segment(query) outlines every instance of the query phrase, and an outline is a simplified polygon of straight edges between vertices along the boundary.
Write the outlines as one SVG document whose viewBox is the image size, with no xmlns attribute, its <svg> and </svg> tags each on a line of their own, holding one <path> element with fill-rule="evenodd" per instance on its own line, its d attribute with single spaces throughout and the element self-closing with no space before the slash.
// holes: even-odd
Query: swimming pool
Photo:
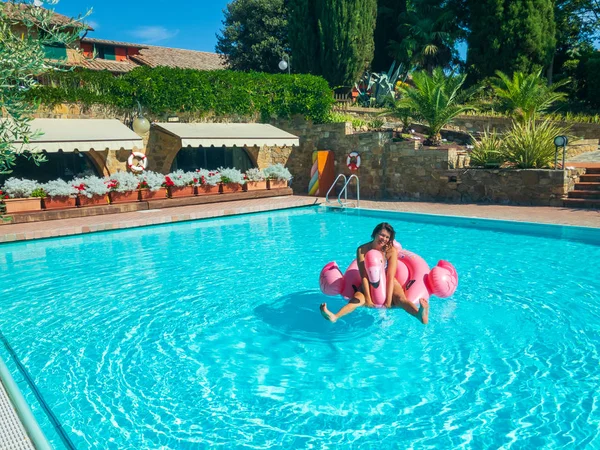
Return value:
<svg viewBox="0 0 600 450">
<path fill-rule="evenodd" d="M 0 246 L 0 327 L 77 448 L 354 448 L 528 448 L 600 445 L 600 296 L 598 232 L 521 225 L 520 234 L 511 233 L 509 225 L 496 222 L 362 211 L 335 212 L 313 207 L 284 211 L 191 222 Z M 426 328 L 402 311 L 361 310 L 333 325 L 325 321 L 317 310 L 323 300 L 337 311 L 343 300 L 321 295 L 317 277 L 324 263 L 335 259 L 343 269 L 351 262 L 356 246 L 367 241 L 374 226 L 384 220 L 393 223 L 402 246 L 423 256 L 431 266 L 441 259 L 452 261 L 460 276 L 459 289 L 451 299 L 431 299 L 430 323 Z M 53 445 L 63 447 L 24 383 L 20 384 Z"/>
</svg>

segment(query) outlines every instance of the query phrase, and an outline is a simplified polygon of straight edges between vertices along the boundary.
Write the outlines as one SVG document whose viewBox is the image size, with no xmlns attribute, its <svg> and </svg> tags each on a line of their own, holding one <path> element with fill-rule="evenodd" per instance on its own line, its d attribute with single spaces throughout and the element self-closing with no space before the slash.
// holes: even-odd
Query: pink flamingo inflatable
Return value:
<svg viewBox="0 0 600 450">
<path fill-rule="evenodd" d="M 403 249 L 395 240 L 394 245 L 398 251 L 398 262 L 395 278 L 403 286 L 408 300 L 418 307 L 420 298 L 428 299 L 432 295 L 444 298 L 451 296 L 455 291 L 458 285 L 458 274 L 451 263 L 441 260 L 430 270 L 428 265 L 419 255 Z M 361 279 L 356 260 L 354 260 L 343 275 L 336 262 L 331 262 L 325 265 L 321 272 L 319 281 L 321 290 L 324 294 L 333 296 L 340 295 L 347 299 L 351 298 L 361 286 Z M 378 306 L 382 306 L 385 302 L 386 292 L 385 262 L 382 253 L 376 250 L 370 250 L 365 256 L 365 266 L 367 270 L 373 303 Z"/>
</svg>

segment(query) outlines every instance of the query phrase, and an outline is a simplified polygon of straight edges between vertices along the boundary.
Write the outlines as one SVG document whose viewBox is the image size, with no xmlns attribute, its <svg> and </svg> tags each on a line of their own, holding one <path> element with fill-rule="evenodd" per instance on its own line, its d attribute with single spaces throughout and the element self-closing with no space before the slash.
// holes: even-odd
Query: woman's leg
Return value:
<svg viewBox="0 0 600 450">
<path fill-rule="evenodd" d="M 324 318 L 334 323 L 338 319 L 354 311 L 357 307 L 365 305 L 365 299 L 364 295 L 360 292 L 356 292 L 353 297 L 348 303 L 339 310 L 337 314 L 333 314 L 332 312 L 328 310 L 325 302 L 320 305 L 320 311 Z"/>
<path fill-rule="evenodd" d="M 392 300 L 392 306 L 401 308 L 411 315 L 415 317 L 424 324 L 428 323 L 429 304 L 427 299 L 420 299 L 418 307 L 408 300 L 404 290 L 398 281 L 394 279 L 394 288 Z"/>
</svg>

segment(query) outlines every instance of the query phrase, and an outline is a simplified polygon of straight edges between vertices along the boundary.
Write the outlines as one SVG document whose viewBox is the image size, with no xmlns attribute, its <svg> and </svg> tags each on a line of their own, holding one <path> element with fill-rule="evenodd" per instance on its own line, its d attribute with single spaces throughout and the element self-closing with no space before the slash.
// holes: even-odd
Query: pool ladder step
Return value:
<svg viewBox="0 0 600 450">
<path fill-rule="evenodd" d="M 337 198 L 337 202 L 340 207 L 344 208 L 350 206 L 359 207 L 360 199 L 360 185 L 359 178 L 354 174 L 350 175 L 350 177 L 346 177 L 345 175 L 340 173 L 336 178 L 327 192 L 326 197 L 326 204 L 330 204 L 333 202 L 329 200 L 329 195 L 339 180 L 343 180 L 343 186 L 339 193 Z M 356 181 L 356 195 L 357 197 L 355 202 L 348 201 L 348 187 L 350 183 L 354 178 Z M 344 195 L 344 200 L 342 200 L 342 195 Z"/>
</svg>

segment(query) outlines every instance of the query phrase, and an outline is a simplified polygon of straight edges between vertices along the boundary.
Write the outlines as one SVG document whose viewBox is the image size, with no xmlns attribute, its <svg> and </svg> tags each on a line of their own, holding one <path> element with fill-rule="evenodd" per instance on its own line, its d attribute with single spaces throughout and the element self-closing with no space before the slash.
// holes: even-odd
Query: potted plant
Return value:
<svg viewBox="0 0 600 450">
<path fill-rule="evenodd" d="M 222 167 L 218 169 L 221 178 L 220 193 L 230 193 L 237 192 L 242 190 L 242 185 L 244 182 L 244 178 L 242 174 L 238 169 L 232 168 L 222 168 Z"/>
<path fill-rule="evenodd" d="M 72 208 L 76 207 L 76 197 L 78 190 L 72 184 L 61 179 L 56 179 L 41 185 L 40 187 L 43 191 L 45 195 L 42 199 L 42 207 L 47 210 L 56 209 Z"/>
<path fill-rule="evenodd" d="M 262 190 L 267 190 L 267 183 L 265 175 L 263 171 L 257 168 L 252 168 L 247 170 L 244 177 L 246 181 L 245 186 L 245 191 Z"/>
<path fill-rule="evenodd" d="M 36 181 L 12 177 L 6 180 L 2 192 L 9 196 L 3 200 L 5 207 L 5 211 L 7 214 L 23 212 L 40 211 L 41 209 L 41 200 L 39 196 L 41 194 L 38 190 L 35 197 L 31 194 L 38 188 Z"/>
<path fill-rule="evenodd" d="M 284 167 L 281 163 L 279 163 L 268 167 L 263 170 L 268 182 L 268 189 L 279 189 L 287 187 L 289 181 L 292 177 L 288 169 Z"/>
<path fill-rule="evenodd" d="M 130 172 L 117 172 L 104 180 L 109 190 L 108 194 L 109 200 L 111 204 L 133 202 L 139 201 L 139 194 L 138 189 L 139 181 L 136 175 Z"/>
<path fill-rule="evenodd" d="M 185 172 L 182 170 L 178 170 L 165 176 L 165 180 L 163 186 L 167 188 L 169 197 L 173 198 L 176 197 L 181 197 L 194 196 L 194 182 L 195 172 Z"/>
<path fill-rule="evenodd" d="M 167 189 L 162 185 L 165 181 L 165 175 L 150 171 L 146 171 L 137 176 L 138 180 L 139 197 L 140 201 L 158 199 L 163 199 L 167 197 Z"/>
<path fill-rule="evenodd" d="M 104 205 L 108 203 L 107 195 L 108 189 L 104 179 L 94 176 L 88 176 L 81 178 L 77 178 L 72 181 L 73 186 L 78 190 L 77 198 L 79 207 Z"/>
<path fill-rule="evenodd" d="M 221 178 L 214 175 L 216 174 L 205 169 L 197 169 L 195 176 L 194 181 L 196 188 L 196 195 L 217 194 L 219 193 L 219 179 Z"/>
</svg>

